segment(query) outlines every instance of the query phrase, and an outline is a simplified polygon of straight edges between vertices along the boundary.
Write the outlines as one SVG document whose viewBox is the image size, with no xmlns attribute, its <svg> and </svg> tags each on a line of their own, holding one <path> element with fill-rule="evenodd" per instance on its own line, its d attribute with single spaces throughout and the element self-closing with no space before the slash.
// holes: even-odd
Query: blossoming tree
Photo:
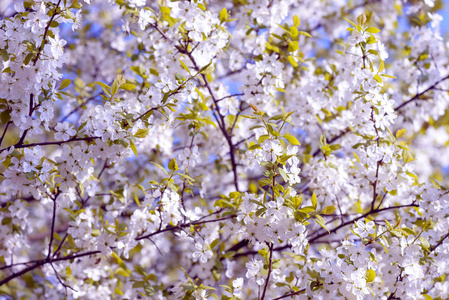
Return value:
<svg viewBox="0 0 449 300">
<path fill-rule="evenodd" d="M 447 299 L 449 291 L 449 192 L 444 186 L 444 166 L 448 166 L 449 42 L 440 36 L 440 1 L 374 0 L 335 1 L 295 0 L 156 0 L 15 0 L 0 20 L 0 296 L 5 299 L 219 299 Z"/>
</svg>

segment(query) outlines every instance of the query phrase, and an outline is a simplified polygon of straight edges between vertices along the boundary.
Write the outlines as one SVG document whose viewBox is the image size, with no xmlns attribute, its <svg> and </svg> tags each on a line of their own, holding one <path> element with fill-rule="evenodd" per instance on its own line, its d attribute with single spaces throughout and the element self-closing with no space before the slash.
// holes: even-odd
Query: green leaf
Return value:
<svg viewBox="0 0 449 300">
<path fill-rule="evenodd" d="M 127 142 L 125 140 L 121 139 L 118 140 L 119 144 L 120 144 L 125 148 L 129 147 L 128 146 Z"/>
<path fill-rule="evenodd" d="M 396 134 L 396 138 L 398 139 L 405 135 L 406 133 L 406 129 L 401 129 L 397 131 Z"/>
<path fill-rule="evenodd" d="M 371 36 L 367 38 L 366 41 L 367 44 L 372 44 L 376 43 L 376 38 L 375 38 L 372 36 Z"/>
<path fill-rule="evenodd" d="M 373 27 L 369 27 L 365 29 L 365 31 L 371 33 L 375 34 L 380 32 L 381 30 L 377 28 Z"/>
<path fill-rule="evenodd" d="M 348 22 L 354 27 L 358 26 L 353 22 L 346 18 L 343 18 Z"/>
<path fill-rule="evenodd" d="M 297 67 L 298 66 L 298 62 L 295 60 L 293 56 L 289 55 L 287 58 L 289 62 L 293 67 Z"/>
<path fill-rule="evenodd" d="M 288 181 L 288 177 L 284 170 L 281 168 L 279 168 L 278 171 L 281 176 L 282 176 L 283 180 L 287 183 Z"/>
<path fill-rule="evenodd" d="M 313 192 L 313 194 L 311 198 L 311 201 L 314 208 L 316 211 L 317 205 L 317 198 L 315 192 Z"/>
<path fill-rule="evenodd" d="M 181 178 L 189 180 L 192 182 L 195 182 L 195 180 L 191 177 L 185 174 L 179 173 L 176 174 L 179 175 Z"/>
<path fill-rule="evenodd" d="M 10 115 L 10 111 L 9 110 L 5 110 L 0 113 L 0 119 L 3 124 L 5 124 L 10 121 L 11 117 Z"/>
<path fill-rule="evenodd" d="M 256 116 L 246 115 L 239 115 L 242 117 L 250 119 L 258 119 L 260 118 Z"/>
<path fill-rule="evenodd" d="M 215 69 L 215 66 L 211 63 L 201 69 L 200 72 L 202 74 L 208 75 L 212 73 Z"/>
<path fill-rule="evenodd" d="M 294 52 L 299 49 L 299 45 L 298 41 L 289 41 L 288 47 L 288 51 L 290 52 Z"/>
<path fill-rule="evenodd" d="M 97 81 L 93 83 L 96 83 L 94 84 L 100 85 L 100 86 L 109 90 L 110 90 L 110 88 L 107 84 L 100 82 Z"/>
<path fill-rule="evenodd" d="M 385 244 L 380 241 L 377 242 L 381 245 L 383 246 L 381 247 L 383 247 L 385 252 L 388 253 L 388 249 L 385 245 Z"/>
<path fill-rule="evenodd" d="M 130 140 L 130 147 L 134 153 L 136 157 L 136 159 L 138 155 L 136 146 L 135 145 L 133 142 L 133 141 Z"/>
<path fill-rule="evenodd" d="M 381 77 L 380 76 L 376 74 L 376 76 L 375 74 L 373 78 L 379 83 L 382 83 L 383 82 Z"/>
<path fill-rule="evenodd" d="M 226 9 L 227 8 L 223 8 L 220 12 L 219 14 L 219 18 L 222 23 L 226 21 L 228 17 L 228 13 Z"/>
<path fill-rule="evenodd" d="M 333 144 L 329 146 L 332 151 L 335 151 L 340 149 L 343 147 L 339 144 Z"/>
<path fill-rule="evenodd" d="M 357 18 L 358 24 L 360 25 L 364 25 L 366 23 L 367 19 L 366 15 L 364 13 L 360 15 Z"/>
<path fill-rule="evenodd" d="M 266 248 L 264 248 L 259 250 L 258 249 L 258 254 L 265 258 L 265 260 L 267 260 L 268 254 L 268 252 Z"/>
<path fill-rule="evenodd" d="M 31 60 L 31 58 L 35 55 L 32 53 L 28 53 L 23 62 L 25 65 L 29 65 L 28 64 Z"/>
<path fill-rule="evenodd" d="M 146 286 L 146 283 L 143 281 L 137 281 L 132 284 L 132 288 L 142 288 Z"/>
<path fill-rule="evenodd" d="M 176 157 L 174 158 L 169 162 L 168 167 L 171 171 L 177 171 L 179 168 L 176 161 Z"/>
<path fill-rule="evenodd" d="M 336 208 L 335 206 L 326 206 L 322 211 L 321 213 L 324 214 L 329 215 L 327 214 L 331 214 L 335 212 Z"/>
<path fill-rule="evenodd" d="M 261 149 L 261 146 L 259 144 L 255 144 L 251 146 L 248 148 L 248 150 Z"/>
<path fill-rule="evenodd" d="M 168 173 L 163 166 L 160 165 L 156 163 L 152 162 L 151 163 L 160 169 L 167 175 L 168 175 Z"/>
<path fill-rule="evenodd" d="M 298 210 L 300 211 L 296 210 L 293 214 L 295 218 L 297 221 L 301 221 L 307 218 L 308 218 L 308 214 L 303 212 L 304 211 Z"/>
<path fill-rule="evenodd" d="M 66 79 L 62 80 L 60 85 L 58 89 L 58 90 L 62 90 L 69 86 L 71 84 L 71 80 L 69 79 Z"/>
<path fill-rule="evenodd" d="M 308 33 L 304 31 L 298 31 L 298 34 L 300 34 L 310 38 L 312 38 L 312 36 Z"/>
<path fill-rule="evenodd" d="M 160 6 L 160 11 L 164 14 L 170 14 L 171 9 L 169 7 L 163 6 L 161 8 Z"/>
<path fill-rule="evenodd" d="M 323 218 L 318 215 L 317 215 L 315 219 L 314 217 L 315 222 L 323 228 L 327 230 L 330 234 L 330 232 L 326 226 Z M 318 218 L 319 217 L 321 218 Z"/>
<path fill-rule="evenodd" d="M 301 211 L 308 214 L 309 213 L 311 213 L 315 211 L 315 208 L 312 206 L 307 206 L 300 209 L 300 211 Z"/>
<path fill-rule="evenodd" d="M 300 18 L 296 15 L 294 15 L 293 18 L 293 23 L 295 27 L 299 27 L 300 25 Z"/>
<path fill-rule="evenodd" d="M 370 49 L 369 51 L 368 49 L 368 52 L 379 57 L 379 53 L 375 50 L 374 49 Z"/>
<path fill-rule="evenodd" d="M 397 77 L 390 75 L 384 74 L 380 74 L 380 76 L 388 78 L 396 79 Z"/>
<path fill-rule="evenodd" d="M 96 84 L 100 86 L 105 94 L 109 96 L 111 95 L 111 88 L 107 85 L 104 83 L 96 81 L 97 82 L 93 82 Z M 76 81 L 75 82 L 76 84 Z"/>
<path fill-rule="evenodd" d="M 381 60 L 378 72 L 379 73 L 383 71 L 385 67 L 384 62 L 385 61 Z"/>
<path fill-rule="evenodd" d="M 295 196 L 292 198 L 292 202 L 294 206 L 296 209 L 300 207 L 302 203 L 303 197 L 302 195 L 298 195 L 300 196 Z"/>
<path fill-rule="evenodd" d="M 131 91 L 135 89 L 137 87 L 133 84 L 129 83 L 124 83 L 126 84 L 123 84 L 119 87 L 122 89 Z"/>
<path fill-rule="evenodd" d="M 117 79 L 115 79 L 112 86 L 111 93 L 112 91 L 112 96 L 116 94 L 118 90 L 118 83 Z"/>
<path fill-rule="evenodd" d="M 298 33 L 298 29 L 294 26 L 291 26 L 289 30 L 289 31 L 293 38 L 296 38 L 297 37 L 299 32 Z"/>
<path fill-rule="evenodd" d="M 430 244 L 427 239 L 421 236 L 420 235 L 419 239 L 421 243 L 421 245 L 425 250 L 429 250 L 431 246 L 430 245 Z"/>
<path fill-rule="evenodd" d="M 366 272 L 365 279 L 366 277 L 366 282 L 373 282 L 376 276 L 376 274 L 374 270 L 370 269 L 369 268 Z"/>
<path fill-rule="evenodd" d="M 0 53 L 2 57 L 3 61 L 8 61 L 9 59 L 9 54 L 5 49 L 1 49 L 0 52 Z"/>
<path fill-rule="evenodd" d="M 406 164 L 414 160 L 413 156 L 411 155 L 409 151 L 405 150 L 403 150 L 403 155 L 402 153 L 404 164 Z"/>
<path fill-rule="evenodd" d="M 12 222 L 12 218 L 10 217 L 5 217 L 7 218 L 3 218 L 1 222 L 2 225 L 6 225 L 11 223 Z"/>
<path fill-rule="evenodd" d="M 214 248 L 219 244 L 220 240 L 218 237 L 217 239 L 216 239 L 213 241 L 212 242 L 210 245 L 211 250 L 212 249 Z"/>
<path fill-rule="evenodd" d="M 190 74 L 190 71 L 186 64 L 182 61 L 183 60 L 178 59 L 182 67 Z"/>
<path fill-rule="evenodd" d="M 292 144 L 294 145 L 298 145 L 299 147 L 300 143 L 300 142 L 293 136 L 289 134 L 284 134 L 283 137 Z"/>
<path fill-rule="evenodd" d="M 55 28 L 59 26 L 59 23 L 56 21 L 54 20 L 50 23 L 50 27 Z"/>
<path fill-rule="evenodd" d="M 140 129 L 136 132 L 134 136 L 138 138 L 144 138 L 148 135 L 149 131 L 149 129 L 147 128 L 143 128 L 145 129 Z"/>
</svg>

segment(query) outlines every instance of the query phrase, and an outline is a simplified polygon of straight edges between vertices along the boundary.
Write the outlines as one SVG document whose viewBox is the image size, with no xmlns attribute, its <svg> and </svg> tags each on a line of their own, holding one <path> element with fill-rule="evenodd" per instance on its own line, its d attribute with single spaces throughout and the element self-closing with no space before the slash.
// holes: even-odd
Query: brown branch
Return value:
<svg viewBox="0 0 449 300">
<path fill-rule="evenodd" d="M 160 107 L 154 107 L 156 108 L 152 108 L 146 111 L 134 119 L 132 121 L 134 122 L 140 119 L 149 113 L 154 110 L 156 110 Z M 169 97 L 171 96 L 170 94 Z"/>
<path fill-rule="evenodd" d="M 449 237 L 449 233 L 446 234 L 446 235 L 441 238 L 439 242 L 435 245 L 430 247 L 430 252 L 432 252 L 442 244 L 445 239 Z"/>
<path fill-rule="evenodd" d="M 200 74 L 203 81 L 212 98 L 214 103 L 213 107 L 216 111 L 216 113 L 213 111 L 212 113 L 218 124 L 220 129 L 229 145 L 231 162 L 233 173 L 234 181 L 234 185 L 237 191 L 239 191 L 238 176 L 237 169 L 237 165 L 235 157 L 235 146 L 232 142 L 232 136 L 228 132 L 225 125 L 225 121 L 223 115 L 219 112 L 218 102 L 211 88 L 206 76 L 204 74 Z M 183 54 L 187 55 L 194 66 L 194 68 L 197 72 L 197 74 L 189 78 L 189 80 L 193 78 L 200 73 L 201 70 L 197 64 L 191 53 L 195 50 L 195 47 L 190 51 L 187 50 L 188 43 L 187 45 L 175 46 L 178 51 Z M 165 40 L 171 42 L 171 41 L 159 27 L 157 22 L 151 25 L 155 30 L 159 32 Z M 181 88 L 188 80 L 179 86 L 177 90 Z"/>
<path fill-rule="evenodd" d="M 49 28 L 50 27 L 52 22 L 57 14 L 57 10 L 61 2 L 61 0 L 59 0 L 54 9 L 54 11 L 50 19 L 45 28 L 45 29 L 42 42 L 37 54 L 34 60 L 33 61 L 33 66 L 35 66 L 39 58 L 39 57 L 43 50 L 45 46 L 46 42 L 45 43 Z"/>
<path fill-rule="evenodd" d="M 417 93 L 415 96 L 408 100 L 404 102 L 398 106 L 393 110 L 397 111 L 401 109 L 401 108 L 416 100 L 417 100 L 423 95 L 429 91 L 435 89 L 438 84 L 448 79 L 449 79 L 449 75 L 448 75 L 444 77 L 425 90 L 420 93 Z"/>
<path fill-rule="evenodd" d="M 372 182 L 373 190 L 373 198 L 371 204 L 371 210 L 375 210 L 374 209 L 375 202 L 377 198 L 377 188 L 379 173 L 379 169 L 381 165 L 382 161 L 382 159 L 376 162 L 376 170 L 375 179 L 373 183 Z M 374 109 L 372 106 L 371 111 L 371 119 L 373 123 L 373 126 L 375 130 L 377 138 L 376 142 L 379 149 L 380 145 L 380 138 L 378 130 L 375 123 L 374 116 Z"/>
<path fill-rule="evenodd" d="M 9 126 L 12 122 L 13 121 L 8 121 L 6 125 L 2 135 L 0 139 L 0 147 L 5 136 Z"/>
<path fill-rule="evenodd" d="M 32 115 L 34 110 L 33 107 L 34 98 L 34 94 L 30 94 L 29 107 L 29 117 L 31 118 Z M 18 142 L 15 146 L 17 147 L 23 144 L 24 141 L 28 131 L 28 129 L 26 129 L 23 133 Z"/>
<path fill-rule="evenodd" d="M 271 274 L 272 270 L 272 260 L 273 248 L 274 244 L 272 242 L 269 246 L 270 253 L 269 258 L 269 262 L 267 278 L 266 279 L 265 284 L 262 295 L 261 300 L 264 300 L 265 298 L 266 292 L 268 287 Z"/>
<path fill-rule="evenodd" d="M 235 146 L 232 142 L 232 136 L 228 132 L 226 128 L 224 117 L 220 112 L 217 100 L 208 81 L 207 77 L 203 74 L 200 74 L 210 95 L 214 103 L 213 108 L 215 108 L 216 113 L 213 114 L 229 146 L 230 150 L 230 154 L 232 169 L 233 170 L 234 184 L 236 191 L 239 191 L 237 165 L 235 157 Z M 187 55 L 197 71 L 200 72 L 200 69 L 197 64 L 191 53 L 184 49 L 177 47 L 180 52 Z M 219 118 L 215 115 L 218 114 Z"/>
<path fill-rule="evenodd" d="M 70 112 L 61 119 L 60 120 L 59 122 L 61 123 L 63 122 L 73 114 L 79 110 L 82 106 L 87 104 L 88 102 L 93 100 L 98 96 L 102 95 L 102 93 L 96 95 L 94 95 L 82 102 Z"/>
<path fill-rule="evenodd" d="M 53 263 L 51 262 L 50 261 L 50 266 L 51 266 L 56 276 L 56 277 L 61 285 L 65 288 L 66 294 L 67 296 L 67 288 L 69 288 L 74 291 L 77 292 L 77 291 L 70 286 L 65 284 L 61 279 L 62 278 L 60 278 L 58 273 L 54 267 Z"/>
<path fill-rule="evenodd" d="M 52 198 L 53 202 L 53 210 L 51 227 L 50 238 L 48 249 L 47 259 L 50 259 L 50 257 L 52 250 L 52 245 L 54 236 L 54 232 L 56 216 L 56 209 L 57 203 L 56 205 L 56 200 L 60 193 L 59 189 L 58 191 L 54 197 Z"/>
<path fill-rule="evenodd" d="M 60 243 L 58 247 L 53 254 L 53 257 L 56 257 L 61 249 L 65 241 L 68 236 L 68 235 L 67 231 Z"/>
<path fill-rule="evenodd" d="M 245 67 L 232 71 L 230 71 L 224 74 L 217 77 L 218 80 L 220 80 L 227 77 L 232 75 L 235 74 L 240 73 L 242 71 L 246 70 L 246 67 Z"/>
<path fill-rule="evenodd" d="M 26 148 L 38 146 L 57 145 L 61 145 L 67 143 L 69 143 L 75 141 L 89 141 L 101 138 L 99 137 L 93 136 L 95 137 L 91 137 L 77 138 L 75 137 L 66 141 L 43 142 L 39 143 L 21 144 L 17 143 L 16 145 L 13 145 L 16 149 L 21 148 Z M 0 152 L 7 150 L 13 146 L 11 146 L 0 150 Z"/>
<path fill-rule="evenodd" d="M 179 225 L 175 226 L 169 226 L 164 229 L 158 230 L 150 234 L 144 235 L 136 238 L 135 240 L 139 240 L 146 239 L 164 232 L 170 231 L 187 227 L 189 227 L 192 225 L 198 225 L 215 222 L 222 221 L 228 219 L 234 218 L 237 216 L 235 215 L 231 215 L 226 217 L 216 219 L 201 221 L 196 221 Z"/>
<path fill-rule="evenodd" d="M 52 22 L 57 14 L 57 10 L 61 2 L 61 0 L 59 0 L 55 7 L 52 15 L 50 19 L 45 28 L 41 45 L 40 46 L 36 56 L 33 61 L 33 66 L 36 66 L 38 60 L 45 46 L 46 42 L 47 34 Z M 34 106 L 34 93 L 30 94 L 29 113 L 29 117 L 31 117 L 34 111 L 37 106 L 38 105 Z M 18 146 L 22 145 L 28 132 L 27 128 L 23 133 L 18 142 L 17 145 Z"/>
<path fill-rule="evenodd" d="M 295 292 L 291 292 L 293 293 L 286 294 L 277 298 L 272 299 L 274 300 L 277 300 L 286 298 L 301 294 L 305 292 L 306 290 L 307 289 L 302 289 L 302 290 Z"/>
<path fill-rule="evenodd" d="M 219 99 L 217 99 L 217 102 L 219 102 L 225 99 L 239 96 L 243 96 L 245 94 L 243 93 L 240 93 L 236 94 L 228 95 Z"/>
<path fill-rule="evenodd" d="M 334 228 L 329 231 L 325 231 L 324 233 L 317 235 L 312 238 L 310 234 L 307 238 L 309 238 L 308 242 L 313 243 L 317 240 L 323 237 L 331 234 L 348 225 L 352 224 L 356 221 L 360 219 L 364 218 L 372 214 L 376 214 L 381 212 L 400 208 L 411 207 L 418 207 L 418 205 L 411 203 L 413 204 L 395 206 L 379 209 L 371 210 L 368 212 L 351 220 L 341 224 Z M 249 251 L 235 254 L 233 257 L 234 258 L 250 255 L 258 254 L 258 251 L 251 250 Z M 272 250 L 274 251 L 281 251 L 292 247 L 288 244 L 286 245 L 277 247 Z M 320 241 L 322 243 L 326 241 Z"/>
<path fill-rule="evenodd" d="M 236 143 L 235 142 L 235 146 L 237 146 L 241 144 L 254 137 L 255 137 L 255 134 L 250 135 L 248 138 L 243 139 L 240 141 Z"/>
<path fill-rule="evenodd" d="M 47 263 L 53 262 L 64 261 L 82 257 L 97 254 L 102 252 L 100 251 L 91 251 L 87 252 L 78 254 L 74 254 L 59 258 L 53 259 L 46 258 L 46 259 L 39 260 L 35 261 L 31 261 L 27 263 L 21 263 L 23 264 L 34 263 L 34 264 L 16 273 L 14 273 L 0 281 L 0 286 L 7 283 L 13 279 L 17 278 L 26 273 L 44 265 Z M 2 268 L 4 269 L 12 266 L 14 265 L 9 265 L 11 266 L 6 266 Z"/>
<path fill-rule="evenodd" d="M 413 204 L 395 206 L 379 209 L 370 210 L 370 211 L 362 215 L 344 223 L 334 228 L 328 232 L 327 231 L 314 237 L 309 240 L 309 242 L 312 242 L 324 236 L 326 236 L 337 231 L 341 228 L 353 223 L 358 220 L 366 217 L 372 214 L 376 214 L 381 212 L 390 210 L 395 209 L 407 207 L 418 207 L 418 205 L 411 203 Z"/>
</svg>

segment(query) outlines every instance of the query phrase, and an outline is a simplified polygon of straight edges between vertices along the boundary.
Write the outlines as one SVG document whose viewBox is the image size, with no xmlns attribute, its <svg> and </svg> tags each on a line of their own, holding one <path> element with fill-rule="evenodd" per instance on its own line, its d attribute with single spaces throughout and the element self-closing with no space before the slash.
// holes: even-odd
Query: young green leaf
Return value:
<svg viewBox="0 0 449 300">
<path fill-rule="evenodd" d="M 317 206 L 317 198 L 315 192 L 313 192 L 311 199 L 312 205 L 315 210 L 316 210 Z"/>
<path fill-rule="evenodd" d="M 58 90 L 62 90 L 69 86 L 71 84 L 71 80 L 69 79 L 66 79 L 62 80 L 60 85 L 58 89 Z"/>
<path fill-rule="evenodd" d="M 299 147 L 300 143 L 297 139 L 297 138 L 289 134 L 284 134 L 283 137 L 292 144 L 294 145 L 298 145 Z"/>
</svg>

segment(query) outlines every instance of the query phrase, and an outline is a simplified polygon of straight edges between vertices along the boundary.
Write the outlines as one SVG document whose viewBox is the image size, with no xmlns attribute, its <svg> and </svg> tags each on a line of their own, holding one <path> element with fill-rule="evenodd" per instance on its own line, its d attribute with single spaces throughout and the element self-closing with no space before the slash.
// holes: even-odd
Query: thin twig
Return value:
<svg viewBox="0 0 449 300">
<path fill-rule="evenodd" d="M 59 194 L 59 190 L 58 193 L 52 198 L 53 202 L 53 210 L 51 227 L 50 238 L 48 249 L 47 259 L 50 259 L 50 257 L 52 249 L 52 245 L 54 236 L 54 232 L 56 216 L 56 207 L 57 205 L 56 200 Z"/>
<path fill-rule="evenodd" d="M 57 145 L 61 145 L 67 143 L 69 143 L 75 141 L 89 141 L 101 138 L 99 137 L 93 136 L 95 137 L 91 137 L 77 138 L 75 137 L 66 141 L 43 142 L 39 143 L 21 144 L 17 143 L 16 145 L 13 145 L 16 149 L 21 148 L 26 148 L 38 146 Z M 7 150 L 12 146 L 1 149 L 0 148 L 0 153 L 3 151 Z"/>
<path fill-rule="evenodd" d="M 435 245 L 430 247 L 430 252 L 432 252 L 442 244 L 445 239 L 449 237 L 449 233 L 446 234 L 446 235 L 441 238 L 439 242 Z"/>
<path fill-rule="evenodd" d="M 420 97 L 429 91 L 436 88 L 437 85 L 442 82 L 448 79 L 449 79 L 449 75 L 448 75 L 444 77 L 425 90 L 420 93 L 417 93 L 415 96 L 408 100 L 404 102 L 394 109 L 396 111 L 400 110 L 403 107 L 414 101 L 419 99 Z"/>
<path fill-rule="evenodd" d="M 12 122 L 10 121 L 8 121 L 6 125 L 2 135 L 0 139 L 0 147 L 5 136 L 9 126 Z"/>
<path fill-rule="evenodd" d="M 272 260 L 273 248 L 274 244 L 272 243 L 270 243 L 269 247 L 270 253 L 269 258 L 269 262 L 267 278 L 266 279 L 265 284 L 262 295 L 261 300 L 264 300 L 265 298 L 266 292 L 268 287 L 271 274 L 272 270 Z"/>
<path fill-rule="evenodd" d="M 137 237 L 135 240 L 139 241 L 137 240 L 147 239 L 155 235 L 165 232 L 183 228 L 188 227 L 192 225 L 198 225 L 222 221 L 228 219 L 234 218 L 237 216 L 235 215 L 231 215 L 222 218 L 209 220 L 201 221 L 196 221 L 188 223 L 175 226 L 170 226 L 160 230 L 153 232 L 153 233 Z"/>
<path fill-rule="evenodd" d="M 53 263 L 51 262 L 50 261 L 50 266 L 51 266 L 59 282 L 65 289 L 66 294 L 67 296 L 67 288 L 68 288 L 76 292 L 78 291 L 76 290 L 70 286 L 65 284 L 61 279 L 62 278 L 60 278 L 58 273 L 54 267 Z"/>
</svg>

